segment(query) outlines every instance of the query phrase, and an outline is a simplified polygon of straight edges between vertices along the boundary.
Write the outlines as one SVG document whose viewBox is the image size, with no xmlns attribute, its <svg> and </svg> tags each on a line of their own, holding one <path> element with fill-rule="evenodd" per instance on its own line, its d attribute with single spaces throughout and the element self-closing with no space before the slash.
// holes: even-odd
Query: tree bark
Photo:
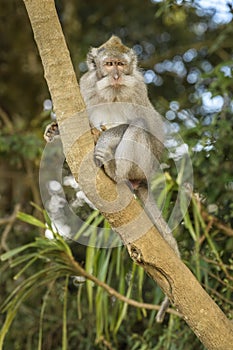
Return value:
<svg viewBox="0 0 233 350">
<path fill-rule="evenodd" d="M 233 325 L 200 285 L 195 278 L 160 235 L 141 207 L 135 200 L 126 185 L 117 185 L 106 176 L 101 170 L 97 170 L 93 161 L 93 141 L 90 131 L 84 103 L 80 92 L 69 54 L 58 18 L 53 0 L 24 0 L 44 68 L 45 76 L 56 113 L 60 130 L 65 156 L 73 174 L 87 196 L 102 213 L 127 245 L 131 257 L 144 268 L 147 273 L 157 282 L 168 296 L 175 307 L 183 316 L 187 323 L 208 350 L 232 350 L 233 338 Z M 78 135 L 72 135 L 72 126 L 79 126 Z"/>
</svg>

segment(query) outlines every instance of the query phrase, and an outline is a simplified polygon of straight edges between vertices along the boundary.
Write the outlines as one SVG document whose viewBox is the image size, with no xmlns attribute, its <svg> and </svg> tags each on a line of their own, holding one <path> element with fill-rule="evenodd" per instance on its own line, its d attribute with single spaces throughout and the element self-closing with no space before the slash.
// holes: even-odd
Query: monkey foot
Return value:
<svg viewBox="0 0 233 350">
<path fill-rule="evenodd" d="M 133 190 L 137 190 L 141 185 L 142 184 L 142 180 L 131 180 L 130 178 L 130 183 Z"/>
</svg>

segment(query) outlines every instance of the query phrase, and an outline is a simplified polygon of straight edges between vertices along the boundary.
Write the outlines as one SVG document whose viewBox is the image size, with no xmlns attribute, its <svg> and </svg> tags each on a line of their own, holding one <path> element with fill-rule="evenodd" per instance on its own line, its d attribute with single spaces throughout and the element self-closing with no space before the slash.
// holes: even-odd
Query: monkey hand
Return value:
<svg viewBox="0 0 233 350">
<path fill-rule="evenodd" d="M 59 131 L 57 122 L 53 122 L 47 126 L 44 133 L 44 139 L 48 142 L 52 142 L 55 138 L 55 137 L 59 136 L 60 138 L 60 133 Z"/>
<path fill-rule="evenodd" d="M 101 130 L 100 130 L 93 126 L 95 125 L 91 124 L 90 123 L 91 130 L 91 134 L 92 134 L 94 139 L 94 143 L 96 144 L 102 132 L 106 130 L 106 127 L 103 125 L 101 125 Z"/>
<path fill-rule="evenodd" d="M 91 127 L 91 134 L 92 134 L 94 139 L 94 143 L 96 144 L 98 140 L 101 133 L 101 131 L 94 127 Z"/>
</svg>

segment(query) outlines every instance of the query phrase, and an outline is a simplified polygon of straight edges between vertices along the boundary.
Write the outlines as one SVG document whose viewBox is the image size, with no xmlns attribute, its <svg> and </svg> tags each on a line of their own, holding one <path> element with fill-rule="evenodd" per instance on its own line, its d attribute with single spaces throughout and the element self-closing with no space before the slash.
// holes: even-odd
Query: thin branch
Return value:
<svg viewBox="0 0 233 350">
<path fill-rule="evenodd" d="M 173 59 L 174 56 L 178 54 L 182 54 L 186 52 L 190 47 L 198 50 L 203 48 L 204 47 L 209 47 L 212 42 L 210 41 L 212 40 L 205 40 L 207 41 L 196 42 L 191 45 L 188 43 L 184 45 L 178 47 L 176 46 L 167 50 L 163 53 L 161 54 L 157 53 L 149 59 L 142 62 L 141 61 L 141 66 L 143 66 L 143 68 L 149 68 L 153 67 L 156 63 L 158 63 L 162 62 L 167 59 Z"/>
<path fill-rule="evenodd" d="M 33 167 L 32 162 L 26 159 L 24 162 L 26 170 L 26 173 L 29 185 L 31 189 L 33 197 L 33 202 L 40 206 L 41 206 L 41 199 L 40 194 L 39 192 L 37 183 L 35 181 L 35 177 L 33 171 Z"/>
<path fill-rule="evenodd" d="M 162 53 L 158 53 L 147 60 L 145 60 L 141 62 L 141 66 L 144 68 L 149 68 L 153 67 L 156 63 L 158 63 L 162 62 L 167 59 L 173 59 L 174 56 L 178 54 L 182 54 L 186 52 L 188 49 L 193 48 L 197 50 L 200 50 L 204 48 L 209 48 L 212 43 L 213 43 L 212 40 L 208 40 L 204 41 L 198 41 L 192 44 L 188 43 L 181 46 L 176 46 L 173 48 L 166 50 L 166 52 Z M 229 54 L 222 48 L 215 51 L 215 52 L 222 60 L 226 61 L 230 59 L 230 54 Z M 231 48 L 232 44 L 231 41 L 226 41 L 222 46 L 222 47 L 227 48 Z"/>
<path fill-rule="evenodd" d="M 232 286 L 227 283 L 222 279 L 217 276 L 213 273 L 209 271 L 209 268 L 202 267 L 202 270 L 206 272 L 207 272 L 208 275 L 217 281 L 225 287 L 232 291 L 233 293 L 233 286 Z M 204 287 L 206 286 L 204 283 Z"/>
<path fill-rule="evenodd" d="M 90 274 L 84 269 L 79 265 L 79 263 L 72 258 L 71 263 L 75 270 L 80 274 L 102 288 L 107 291 L 107 293 L 111 296 L 113 296 L 122 301 L 132 306 L 139 308 L 144 308 L 150 310 L 157 310 L 157 312 L 160 308 L 160 305 L 151 304 L 147 303 L 139 302 L 133 299 L 128 298 L 118 292 L 107 284 L 101 281 L 97 278 L 91 274 Z M 177 311 L 169 307 L 166 311 L 171 314 L 181 317 L 183 316 Z"/>
<path fill-rule="evenodd" d="M 229 226 L 219 221 L 219 219 L 214 216 L 209 214 L 204 207 L 202 203 L 202 200 L 199 194 L 197 193 L 193 193 L 192 196 L 193 200 L 195 200 L 196 204 L 201 215 L 205 221 L 208 221 L 208 233 L 213 224 L 214 225 L 224 233 L 227 235 L 232 236 L 233 236 L 233 229 Z"/>
<path fill-rule="evenodd" d="M 204 219 L 209 221 L 214 224 L 217 228 L 227 235 L 233 237 L 233 229 L 229 226 L 219 221 L 218 218 L 215 217 L 207 213 L 206 211 L 202 210 L 201 212 L 202 216 Z"/>
<path fill-rule="evenodd" d="M 223 297 L 222 294 L 221 294 L 209 286 L 207 285 L 204 287 L 209 290 L 212 294 L 213 295 L 217 296 L 218 298 L 218 299 L 222 300 L 225 304 L 229 304 L 229 305 L 233 306 L 233 302 L 230 301 L 230 300 Z"/>
<path fill-rule="evenodd" d="M 229 269 L 231 272 L 232 267 L 225 264 L 219 264 L 219 261 L 211 260 L 213 259 L 208 259 L 207 257 L 203 256 L 203 260 L 207 262 L 208 263 L 209 263 L 218 267 L 225 273 L 226 277 L 232 281 L 233 281 L 233 277 L 230 276 L 228 272 Z"/>
<path fill-rule="evenodd" d="M 8 129 L 9 129 L 10 133 L 12 133 L 14 129 L 13 124 L 10 119 L 6 112 L 0 107 L 0 117 L 3 121 Z"/>
<path fill-rule="evenodd" d="M 7 238 L 10 231 L 16 219 L 18 211 L 20 210 L 20 204 L 16 204 L 13 212 L 8 218 L 0 219 L 0 225 L 7 223 L 7 225 L 4 230 L 1 238 L 0 247 L 1 248 L 6 251 L 10 250 L 9 249 L 7 243 Z"/>
</svg>

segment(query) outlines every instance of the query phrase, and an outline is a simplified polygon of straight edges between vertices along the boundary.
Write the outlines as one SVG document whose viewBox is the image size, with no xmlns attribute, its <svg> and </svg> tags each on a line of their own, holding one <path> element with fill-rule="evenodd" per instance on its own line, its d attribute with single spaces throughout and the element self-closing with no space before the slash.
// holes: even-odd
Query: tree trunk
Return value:
<svg viewBox="0 0 233 350">
<path fill-rule="evenodd" d="M 144 268 L 147 273 L 157 282 L 168 296 L 175 307 L 183 316 L 187 323 L 207 349 L 216 350 L 230 350 L 233 346 L 233 326 L 220 309 L 203 289 L 191 273 L 160 235 L 138 203 L 134 199 L 127 186 L 114 184 L 101 170 L 97 170 L 93 161 L 93 143 L 83 100 L 81 96 L 69 54 L 58 18 L 53 0 L 24 0 L 44 68 L 46 80 L 51 94 L 59 125 L 65 156 L 73 174 L 87 196 L 102 213 L 127 245 L 131 257 Z M 72 133 L 74 128 L 76 133 Z"/>
</svg>

